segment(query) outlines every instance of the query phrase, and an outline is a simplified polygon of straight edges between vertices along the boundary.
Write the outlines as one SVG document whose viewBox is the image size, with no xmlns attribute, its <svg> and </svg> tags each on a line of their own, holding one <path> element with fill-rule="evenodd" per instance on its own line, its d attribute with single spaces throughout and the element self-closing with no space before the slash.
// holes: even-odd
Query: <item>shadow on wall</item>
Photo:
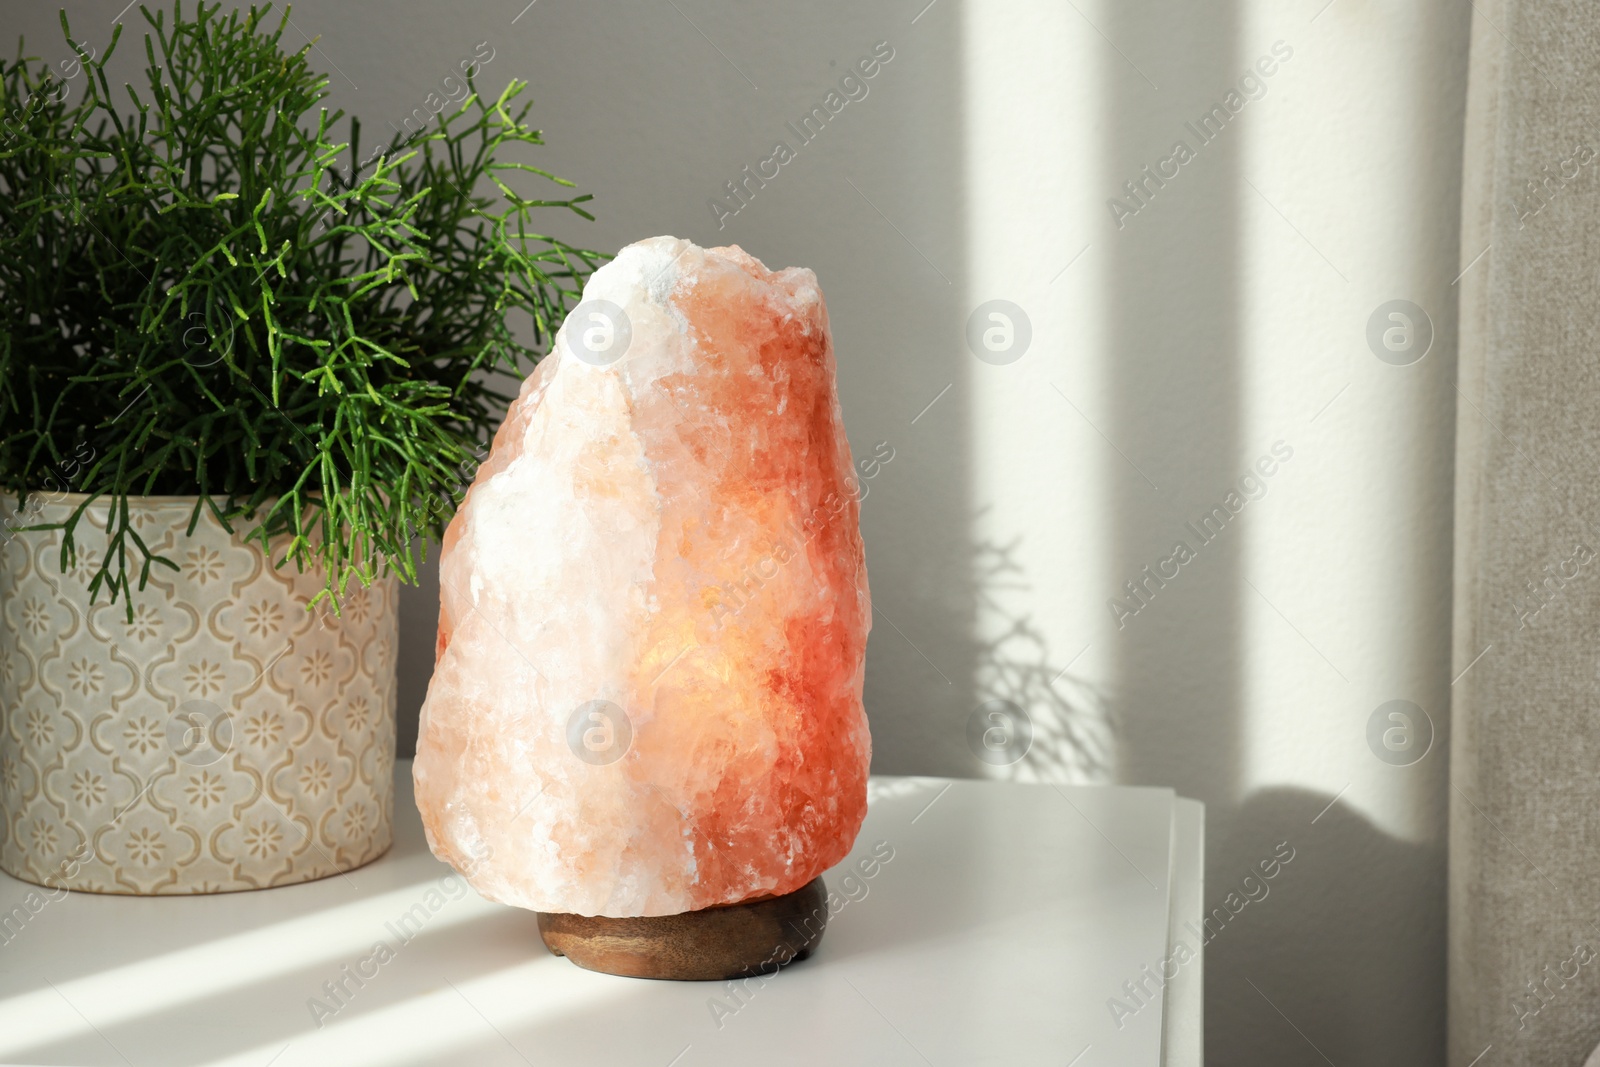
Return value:
<svg viewBox="0 0 1600 1067">
<path fill-rule="evenodd" d="M 1224 923 L 1213 920 L 1206 949 L 1207 1062 L 1217 1067 L 1365 1064 L 1369 1067 L 1410 1067 L 1439 1061 L 1444 1044 L 1445 982 L 1444 856 L 1442 847 L 1416 845 L 1396 840 L 1331 796 L 1294 789 L 1270 789 L 1253 794 L 1238 811 L 1230 837 L 1211 844 L 1205 897 L 1208 914 L 1229 913 L 1227 894 L 1261 894 L 1243 881 L 1284 842 L 1295 856 L 1267 886 L 1267 896 L 1249 902 Z M 1440 1024 L 1436 1032 L 1415 1025 L 1418 1012 Z M 1393 1035 L 1375 1056 L 1371 1034 Z M 1223 1048 L 1210 1035 L 1227 1034 Z"/>
<path fill-rule="evenodd" d="M 964 156 L 967 134 L 960 71 L 964 49 L 961 19 L 932 16 L 909 25 L 921 3 L 898 11 L 830 4 L 846 19 L 869 10 L 897 46 L 895 82 L 881 82 L 882 109 L 861 116 L 883 125 L 842 126 L 829 163 L 852 233 L 831 232 L 832 252 L 817 244 L 816 255 L 834 261 L 824 278 L 839 359 L 841 400 L 858 460 L 880 438 L 891 442 L 897 454 L 863 506 L 862 522 L 874 608 L 864 695 L 873 738 L 873 773 L 974 775 L 976 766 L 965 744 L 964 718 L 977 704 L 975 680 L 983 653 L 975 637 L 977 602 L 969 509 L 973 493 L 971 391 L 963 386 L 971 356 L 962 343 L 965 313 L 958 298 L 969 287 Z"/>
<path fill-rule="evenodd" d="M 1223 536 L 1210 543 L 1178 583 L 1117 635 L 1110 691 L 1119 734 L 1117 781 L 1166 785 L 1207 803 L 1207 901 L 1214 905 L 1282 840 L 1298 855 L 1264 902 L 1248 905 L 1208 947 L 1205 985 L 1207 1062 L 1239 1067 L 1325 1063 L 1420 1067 L 1443 1063 L 1444 983 L 1443 848 L 1396 841 L 1360 816 L 1326 796 L 1282 787 L 1246 795 L 1244 707 L 1257 706 L 1242 679 L 1259 654 L 1244 639 L 1248 588 L 1244 538 Z M 1109 265 L 1108 333 L 1114 422 L 1105 431 L 1129 456 L 1107 455 L 1105 477 L 1112 496 L 1117 575 L 1132 575 L 1170 549 L 1172 532 L 1238 476 L 1237 465 L 1263 443 L 1245 439 L 1246 398 L 1262 376 L 1242 323 L 1253 296 L 1241 288 L 1250 273 L 1244 248 L 1247 129 L 1223 123 L 1177 180 L 1147 186 L 1136 217 L 1106 223 L 1104 246 Z M 1266 47 L 1237 0 L 1221 0 L 1180 12 L 1154 4 L 1107 4 L 1107 37 L 1146 46 L 1134 57 L 1159 73 L 1160 95 L 1112 56 L 1105 67 L 1104 185 L 1111 194 L 1171 149 L 1174 137 L 1196 140 L 1186 126 L 1232 86 Z M 1418 626 L 1415 663 L 1443 665 L 1438 628 Z M 1135 463 L 1160 489 L 1128 469 Z"/>
<path fill-rule="evenodd" d="M 438 565 L 439 545 L 431 548 L 427 562 L 418 567 L 418 580 L 416 586 L 402 586 L 399 609 L 399 632 L 397 662 L 397 723 L 396 742 L 398 758 L 405 759 L 415 756 L 420 711 L 434 667 L 437 642 L 439 605 L 439 576 Z"/>
<path fill-rule="evenodd" d="M 1114 573 L 1130 575 L 1172 550 L 1172 530 L 1238 477 L 1242 391 L 1240 316 L 1239 130 L 1228 129 L 1182 174 L 1120 228 L 1107 216 L 1103 232 L 1108 266 L 1107 353 L 1114 424 L 1106 432 L 1127 455 L 1107 450 L 1103 460 L 1112 509 Z M 1208 803 L 1208 826 L 1215 835 L 1221 802 L 1240 782 L 1240 759 L 1242 538 L 1218 537 L 1177 583 L 1115 636 L 1112 685 L 1120 734 L 1118 782 L 1161 784 Z M 1239 11 L 1231 0 L 1185 10 L 1183 31 L 1157 23 L 1170 17 L 1153 4 L 1109 5 L 1111 39 L 1137 41 L 1163 49 L 1162 96 L 1114 56 L 1108 58 L 1103 185 L 1115 192 L 1159 151 L 1170 152 L 1173 137 L 1187 135 L 1177 116 L 1204 104 L 1238 80 L 1241 59 Z M 1167 100 L 1199 102 L 1183 110 Z"/>
<path fill-rule="evenodd" d="M 1009 607 L 1006 593 L 1035 591 L 1016 557 L 1021 537 L 1008 544 L 980 543 L 974 550 L 975 589 L 982 633 L 991 636 L 976 645 L 976 699 L 979 708 L 962 720 L 979 772 L 989 768 L 993 777 L 1059 783 L 1108 781 L 1113 768 L 1115 732 L 1105 694 L 1093 684 L 1069 674 L 1071 662 L 1054 649 L 1028 613 Z M 1008 762 L 1019 745 L 1017 711 L 1025 715 L 1026 746 L 1020 757 Z"/>
</svg>

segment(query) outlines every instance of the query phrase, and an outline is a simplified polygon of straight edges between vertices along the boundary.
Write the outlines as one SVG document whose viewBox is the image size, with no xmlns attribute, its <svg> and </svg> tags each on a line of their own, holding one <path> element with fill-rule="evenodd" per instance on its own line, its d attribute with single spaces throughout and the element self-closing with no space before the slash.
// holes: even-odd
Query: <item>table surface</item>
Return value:
<svg viewBox="0 0 1600 1067">
<path fill-rule="evenodd" d="M 395 848 L 378 862 L 343 876 L 298 886 L 206 897 L 138 898 L 61 894 L 0 933 L 0 1062 L 57 1065 L 224 1065 L 240 1067 L 606 1064 L 683 1067 L 705 1064 L 1070 1064 L 1074 1067 L 1200 1067 L 1200 959 L 1186 963 L 1162 990 L 1146 977 L 1172 956 L 1173 932 L 1201 917 L 1201 808 L 1167 790 L 875 777 L 868 818 L 851 857 L 826 877 L 839 902 L 817 954 L 767 980 L 733 984 L 651 982 L 586 972 L 542 949 L 533 913 L 485 902 L 428 852 L 410 795 L 409 763 L 399 764 Z M 39 890 L 0 875 L 0 917 Z M 880 859 L 871 877 L 843 875 L 868 854 Z M 1130 997 L 1124 984 L 1143 980 L 1144 997 Z M 1112 997 L 1133 1011 L 1114 1016 Z"/>
</svg>

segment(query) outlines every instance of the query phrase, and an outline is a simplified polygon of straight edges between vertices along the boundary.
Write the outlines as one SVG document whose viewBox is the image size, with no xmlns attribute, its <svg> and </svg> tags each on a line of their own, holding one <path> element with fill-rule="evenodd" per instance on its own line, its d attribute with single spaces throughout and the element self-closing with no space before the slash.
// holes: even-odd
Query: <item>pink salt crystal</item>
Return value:
<svg viewBox="0 0 1600 1067">
<path fill-rule="evenodd" d="M 593 275 L 553 350 L 523 385 L 443 543 L 437 665 L 422 712 L 414 778 L 430 848 L 491 899 L 540 911 L 616 916 L 664 915 L 796 890 L 847 855 L 865 815 L 870 742 L 862 701 L 865 646 L 871 615 L 853 467 L 836 393 L 834 356 L 823 297 L 809 269 L 769 270 L 738 247 L 703 249 L 663 236 L 631 245 Z"/>
</svg>

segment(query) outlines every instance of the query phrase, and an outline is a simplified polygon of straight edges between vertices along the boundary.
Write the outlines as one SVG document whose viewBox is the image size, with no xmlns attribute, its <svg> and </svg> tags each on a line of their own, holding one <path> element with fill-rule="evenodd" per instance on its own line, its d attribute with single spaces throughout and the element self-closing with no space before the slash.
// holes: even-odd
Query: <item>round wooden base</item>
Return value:
<svg viewBox="0 0 1600 1067">
<path fill-rule="evenodd" d="M 545 946 L 586 969 L 623 976 L 675 980 L 725 980 L 773 972 L 786 963 L 807 958 L 820 941 L 829 915 L 825 885 L 820 876 L 793 893 L 760 898 L 668 916 L 620 918 L 537 912 L 538 927 Z"/>
</svg>

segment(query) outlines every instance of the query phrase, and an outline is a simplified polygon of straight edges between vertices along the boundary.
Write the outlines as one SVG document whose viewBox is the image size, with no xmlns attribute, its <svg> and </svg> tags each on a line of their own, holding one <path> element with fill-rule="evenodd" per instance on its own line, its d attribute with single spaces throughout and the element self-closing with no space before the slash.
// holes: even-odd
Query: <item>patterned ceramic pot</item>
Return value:
<svg viewBox="0 0 1600 1067">
<path fill-rule="evenodd" d="M 263 554 L 205 514 L 192 537 L 184 535 L 194 498 L 154 497 L 132 501 L 133 526 L 153 551 L 174 561 L 181 570 L 154 567 L 146 590 L 134 593 L 132 623 L 122 601 L 89 603 L 87 585 L 98 559 L 95 531 L 106 525 L 100 501 L 78 526 L 78 566 L 60 572 L 60 531 L 11 533 L 0 551 L 0 869 L 25 881 L 93 892 L 148 895 L 224 892 L 290 884 L 329 876 L 371 862 L 391 846 L 398 589 L 392 577 L 352 591 L 337 616 L 305 609 L 323 583 L 314 573 L 272 568 Z M 66 494 L 46 504 L 33 523 L 62 521 L 83 499 Z"/>
</svg>

